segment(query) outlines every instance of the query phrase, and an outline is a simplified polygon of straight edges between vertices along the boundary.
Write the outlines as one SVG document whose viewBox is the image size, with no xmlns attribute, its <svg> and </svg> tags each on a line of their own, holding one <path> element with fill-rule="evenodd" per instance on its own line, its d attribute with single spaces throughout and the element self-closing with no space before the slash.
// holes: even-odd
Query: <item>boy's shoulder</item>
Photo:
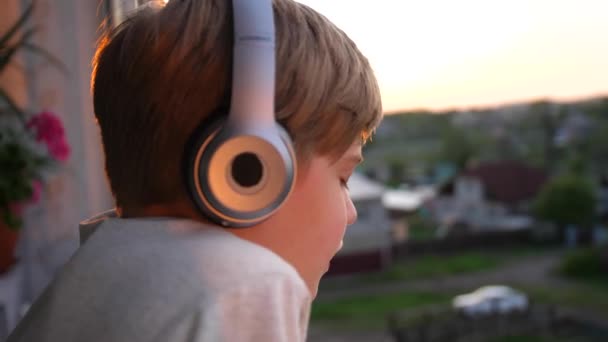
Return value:
<svg viewBox="0 0 608 342">
<path fill-rule="evenodd" d="M 81 239 L 80 257 L 84 263 L 111 263 L 119 259 L 130 261 L 121 263 L 123 267 L 137 271 L 145 265 L 148 271 L 156 274 L 158 278 L 165 278 L 169 281 L 175 277 L 186 278 L 205 286 L 210 290 L 219 290 L 224 291 L 231 287 L 236 287 L 271 277 L 288 279 L 297 286 L 307 287 L 294 267 L 269 249 L 240 238 L 220 227 L 207 225 L 187 219 L 163 218 L 145 218 L 121 219 L 107 214 L 104 218 L 80 223 Z"/>
<path fill-rule="evenodd" d="M 209 227 L 193 221 L 163 218 L 155 219 L 121 219 L 110 217 L 101 218 L 81 223 L 82 243 L 80 248 L 33 306 L 11 341 L 31 340 L 54 341 L 84 340 L 89 341 L 125 340 L 135 341 L 168 340 L 218 340 L 218 336 L 229 336 L 229 340 L 246 340 L 240 334 L 253 333 L 266 341 L 304 340 L 311 299 L 305 283 L 293 267 L 271 251 L 235 236 L 219 227 Z M 43 323 L 54 328 L 43 337 L 31 327 Z M 234 329 L 233 323 L 245 329 Z M 185 338 L 194 333 L 198 338 Z M 282 323 L 289 321 L 288 330 Z M 260 320 L 268 323 L 260 326 Z M 79 337 L 70 340 L 67 336 Z"/>
</svg>

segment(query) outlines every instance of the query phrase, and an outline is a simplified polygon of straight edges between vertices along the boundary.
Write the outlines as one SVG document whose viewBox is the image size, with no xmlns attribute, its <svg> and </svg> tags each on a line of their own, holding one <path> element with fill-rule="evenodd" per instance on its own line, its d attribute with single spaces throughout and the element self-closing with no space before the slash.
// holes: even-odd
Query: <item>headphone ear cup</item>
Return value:
<svg viewBox="0 0 608 342">
<path fill-rule="evenodd" d="M 237 227 L 246 227 L 262 221 L 279 208 L 286 199 L 293 188 L 295 178 L 296 162 L 290 138 L 286 131 L 278 124 L 265 128 L 233 127 L 223 120 L 215 120 L 202 129 L 192 140 L 185 168 L 188 191 L 197 208 L 211 220 L 224 226 Z"/>
<path fill-rule="evenodd" d="M 295 151 L 293 146 L 294 144 L 290 134 L 284 126 L 277 122 L 276 125 L 277 129 L 279 132 L 281 138 L 290 152 L 290 154 L 295 161 L 295 155 Z"/>
<path fill-rule="evenodd" d="M 183 158 L 183 165 L 185 185 L 187 191 L 196 208 L 205 216 L 214 221 L 218 221 L 207 207 L 203 198 L 201 198 L 201 193 L 197 191 L 196 185 L 199 180 L 196 179 L 195 170 L 197 166 L 196 161 L 197 156 L 205 146 L 207 146 L 211 140 L 220 130 L 226 123 L 226 116 L 215 113 L 201 123 L 193 132 L 186 145 L 186 149 L 185 158 Z"/>
</svg>

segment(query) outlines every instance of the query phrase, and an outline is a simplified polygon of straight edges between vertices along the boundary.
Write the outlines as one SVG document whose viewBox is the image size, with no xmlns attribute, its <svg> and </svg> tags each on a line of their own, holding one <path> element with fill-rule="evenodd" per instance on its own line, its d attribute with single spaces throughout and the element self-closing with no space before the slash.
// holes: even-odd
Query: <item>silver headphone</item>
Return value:
<svg viewBox="0 0 608 342">
<path fill-rule="evenodd" d="M 196 130 L 186 156 L 186 179 L 189 192 L 197 208 L 211 220 L 226 227 L 247 227 L 263 221 L 275 212 L 285 201 L 293 189 L 296 175 L 296 160 L 291 138 L 275 119 L 274 103 L 275 87 L 275 33 L 272 0 L 233 0 L 234 32 L 233 71 L 230 111 L 218 121 Z"/>
</svg>

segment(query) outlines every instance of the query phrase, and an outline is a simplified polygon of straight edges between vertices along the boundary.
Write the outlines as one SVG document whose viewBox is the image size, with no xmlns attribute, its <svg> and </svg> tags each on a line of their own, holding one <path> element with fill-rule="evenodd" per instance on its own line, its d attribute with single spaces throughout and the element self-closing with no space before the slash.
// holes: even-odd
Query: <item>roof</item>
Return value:
<svg viewBox="0 0 608 342">
<path fill-rule="evenodd" d="M 426 201 L 435 196 L 435 190 L 431 187 L 422 187 L 415 189 L 402 189 L 386 191 L 382 198 L 383 204 L 388 210 L 409 211 L 413 211 L 419 209 Z"/>
<path fill-rule="evenodd" d="M 368 178 L 361 173 L 355 172 L 350 177 L 347 184 L 349 189 L 350 196 L 353 201 L 362 200 L 381 199 L 385 191 L 385 187 L 383 185 Z"/>
<path fill-rule="evenodd" d="M 487 199 L 509 204 L 515 204 L 521 201 L 528 200 L 534 198 L 548 178 L 547 174 L 541 169 L 532 167 L 516 161 L 503 161 L 499 162 L 484 163 L 463 172 L 462 176 L 474 178 L 478 179 L 482 183 Z"/>
</svg>

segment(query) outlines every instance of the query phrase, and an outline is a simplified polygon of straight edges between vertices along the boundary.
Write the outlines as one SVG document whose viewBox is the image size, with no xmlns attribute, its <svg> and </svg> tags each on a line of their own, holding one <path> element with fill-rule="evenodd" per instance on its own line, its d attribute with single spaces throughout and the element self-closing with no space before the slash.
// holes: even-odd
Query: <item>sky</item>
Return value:
<svg viewBox="0 0 608 342">
<path fill-rule="evenodd" d="M 523 102 L 540 98 L 564 101 L 608 94 L 608 0 L 379 0 L 296 0 L 323 14 L 348 34 L 371 63 L 381 88 L 383 103 L 386 113 L 418 109 L 437 110 L 470 108 Z"/>
</svg>

